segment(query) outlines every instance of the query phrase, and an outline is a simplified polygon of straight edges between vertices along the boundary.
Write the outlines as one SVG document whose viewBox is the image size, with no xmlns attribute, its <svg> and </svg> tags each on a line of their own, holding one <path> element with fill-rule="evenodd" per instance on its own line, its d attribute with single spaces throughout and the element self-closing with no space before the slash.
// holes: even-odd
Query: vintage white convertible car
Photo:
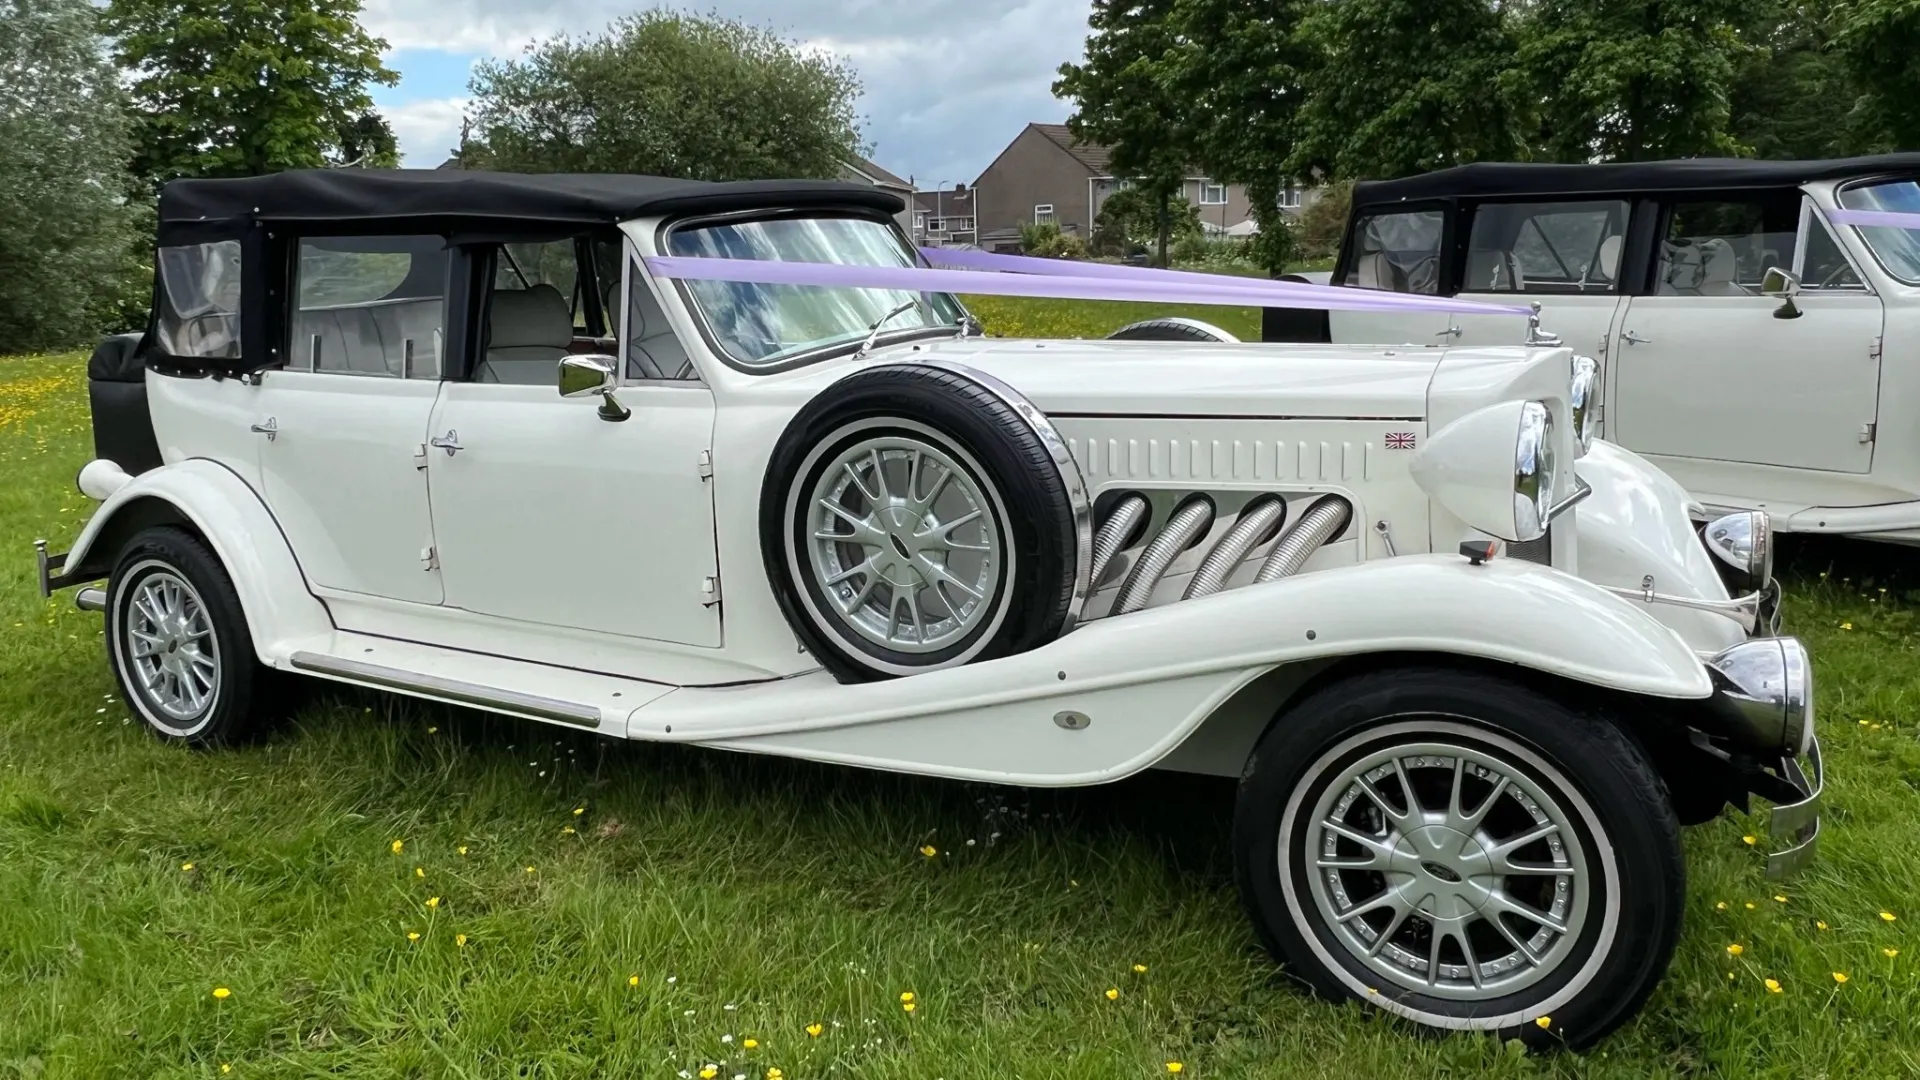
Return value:
<svg viewBox="0 0 1920 1080">
<path fill-rule="evenodd" d="M 629 177 L 344 170 L 168 185 L 160 202 L 156 310 L 148 333 L 103 343 L 91 369 L 97 455 L 77 481 L 101 505 L 65 554 L 40 553 L 43 589 L 83 585 L 76 602 L 105 613 L 109 661 L 127 699 L 161 737 L 201 745 L 241 738 L 272 710 L 278 681 L 296 673 L 594 731 L 977 781 L 1041 786 L 1106 783 L 1154 766 L 1240 778 L 1234 848 L 1248 909 L 1263 941 L 1319 992 L 1366 1001 L 1426 1025 L 1586 1044 L 1632 1016 L 1664 972 L 1680 926 L 1685 879 L 1678 830 L 1756 794 L 1771 802 L 1776 872 L 1812 857 L 1822 784 L 1807 652 L 1776 632 L 1765 532 L 1737 515 L 1701 539 L 1679 486 L 1635 455 L 1594 438 L 1595 366 L 1565 347 L 1360 347 L 1005 340 L 982 337 L 953 292 L 1190 297 L 1347 305 L 1355 291 L 1083 266 L 1046 274 L 927 267 L 892 221 L 893 195 L 835 182 L 708 184 Z"/>
<path fill-rule="evenodd" d="M 1543 304 L 1546 324 L 1605 369 L 1599 435 L 1644 455 L 1714 511 L 1764 510 L 1779 531 L 1846 534 L 1884 541 L 1920 543 L 1920 294 L 1920 153 L 1830 161 L 1685 160 L 1605 165 L 1475 164 L 1401 180 L 1359 184 L 1335 282 L 1365 289 Z M 1521 338 L 1509 321 L 1441 311 L 1276 314 L 1274 340 L 1510 344 Z"/>
</svg>

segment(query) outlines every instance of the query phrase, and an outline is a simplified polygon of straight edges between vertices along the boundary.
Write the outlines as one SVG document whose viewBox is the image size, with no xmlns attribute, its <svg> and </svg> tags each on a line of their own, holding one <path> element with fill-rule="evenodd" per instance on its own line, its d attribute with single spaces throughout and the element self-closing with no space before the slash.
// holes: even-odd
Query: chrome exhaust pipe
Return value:
<svg viewBox="0 0 1920 1080">
<path fill-rule="evenodd" d="M 1135 540 L 1149 513 L 1149 504 L 1145 498 L 1137 494 L 1129 494 L 1121 499 L 1095 535 L 1092 546 L 1091 581 L 1095 589 L 1099 587 L 1106 571 L 1117 554 Z"/>
<path fill-rule="evenodd" d="M 1112 611 L 1116 615 L 1129 613 L 1145 607 L 1160 580 L 1175 559 L 1212 525 L 1214 514 L 1212 503 L 1203 497 L 1189 501 L 1176 510 L 1161 533 L 1150 543 L 1124 582 Z"/>
<path fill-rule="evenodd" d="M 1277 496 L 1263 496 L 1243 509 L 1237 522 L 1206 557 L 1190 581 L 1183 598 L 1189 599 L 1210 595 L 1221 590 L 1229 578 L 1251 550 L 1280 526 L 1286 515 L 1286 500 Z"/>
<path fill-rule="evenodd" d="M 1256 584 L 1269 582 L 1295 574 L 1317 550 L 1345 528 L 1351 517 L 1351 505 L 1340 496 L 1326 495 L 1317 500 L 1281 538 L 1270 551 L 1255 577 Z"/>
<path fill-rule="evenodd" d="M 79 609 L 89 611 L 105 611 L 107 606 L 107 594 L 102 588 L 88 587 L 77 591 L 74 597 L 75 606 Z"/>
</svg>

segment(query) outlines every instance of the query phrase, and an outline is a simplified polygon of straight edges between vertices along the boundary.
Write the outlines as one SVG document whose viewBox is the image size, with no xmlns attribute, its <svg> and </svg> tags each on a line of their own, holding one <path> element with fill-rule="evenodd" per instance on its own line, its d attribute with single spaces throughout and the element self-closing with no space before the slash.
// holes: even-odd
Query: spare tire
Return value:
<svg viewBox="0 0 1920 1080">
<path fill-rule="evenodd" d="M 1239 339 L 1228 331 L 1203 321 L 1182 317 L 1168 317 L 1141 321 L 1123 327 L 1106 336 L 1108 340 L 1134 340 L 1238 343 Z"/>
<path fill-rule="evenodd" d="M 760 516 L 763 558 L 776 598 L 802 645 L 843 681 L 864 681 L 953 667 L 1025 651 L 1064 634 L 1085 596 L 1090 572 L 1090 507 L 1079 471 L 1046 417 L 1012 389 L 984 374 L 958 365 L 921 362 L 869 368 L 836 382 L 798 411 L 776 444 L 762 486 Z"/>
</svg>

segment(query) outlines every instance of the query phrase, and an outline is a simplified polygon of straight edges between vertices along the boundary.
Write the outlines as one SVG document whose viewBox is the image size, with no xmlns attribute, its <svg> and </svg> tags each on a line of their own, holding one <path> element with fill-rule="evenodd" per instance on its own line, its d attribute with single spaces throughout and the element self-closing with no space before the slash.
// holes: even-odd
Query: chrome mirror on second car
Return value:
<svg viewBox="0 0 1920 1080">
<path fill-rule="evenodd" d="M 630 410 L 620 404 L 614 396 L 617 383 L 617 360 L 611 356 L 588 354 L 564 356 L 559 362 L 557 378 L 558 392 L 563 398 L 574 398 L 598 395 L 604 398 L 597 414 L 603 419 L 610 421 L 625 421 L 631 414 Z"/>
<path fill-rule="evenodd" d="M 1798 318 L 1801 313 L 1792 298 L 1800 292 L 1800 281 L 1794 274 L 1778 267 L 1770 267 L 1765 270 L 1761 285 L 1761 293 L 1766 296 L 1778 298 L 1784 302 L 1773 312 L 1776 318 L 1787 319 Z"/>
</svg>

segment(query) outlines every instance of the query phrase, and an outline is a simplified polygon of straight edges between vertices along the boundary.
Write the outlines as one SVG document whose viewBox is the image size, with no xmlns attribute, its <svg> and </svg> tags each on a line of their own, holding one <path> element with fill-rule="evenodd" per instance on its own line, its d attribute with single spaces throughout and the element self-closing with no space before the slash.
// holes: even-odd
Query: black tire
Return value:
<svg viewBox="0 0 1920 1080">
<path fill-rule="evenodd" d="M 1322 996 L 1368 1001 L 1435 1030 L 1493 1030 L 1536 1046 L 1587 1046 L 1635 1015 L 1667 969 L 1680 929 L 1686 881 L 1678 824 L 1659 778 L 1643 750 L 1615 722 L 1573 709 L 1527 686 L 1482 673 L 1437 667 L 1397 669 L 1347 678 L 1321 688 L 1279 716 L 1260 740 L 1241 779 L 1234 826 L 1235 876 L 1260 938 L 1275 958 Z M 1506 855 L 1543 869 L 1538 873 L 1479 875 L 1452 862 L 1491 868 L 1495 825 L 1510 839 L 1538 828 L 1525 803 L 1511 792 L 1546 794 L 1533 808 L 1564 828 Z M 1498 935 L 1484 912 L 1501 910 L 1487 886 L 1495 881 L 1503 898 L 1536 896 L 1528 906 L 1544 914 L 1560 903 L 1562 934 L 1523 917 L 1496 914 L 1514 934 Z M 1433 826 L 1450 800 L 1465 804 L 1468 784 L 1484 819 L 1468 833 Z M 1377 821 L 1381 855 L 1329 828 L 1319 814 L 1329 805 L 1336 824 Z M 1508 767 L 1451 781 L 1447 760 L 1465 765 L 1470 758 Z M 1462 919 L 1437 945 L 1429 911 Z M 1424 826 L 1398 831 L 1384 804 Z M 1421 747 L 1456 746 L 1456 756 L 1416 756 Z M 1359 775 L 1371 775 L 1384 803 L 1362 793 Z M 1402 793 L 1415 791 L 1425 813 L 1416 819 Z M 1393 893 L 1401 903 L 1368 913 L 1366 908 Z M 1521 937 L 1537 952 L 1532 963 L 1514 942 Z M 1541 853 L 1565 875 L 1548 877 Z M 1444 986 L 1424 993 L 1435 970 Z M 1467 893 L 1486 892 L 1478 907 Z M 1504 788 L 1484 777 L 1507 776 Z M 1377 875 L 1378 894 L 1365 883 Z"/>
<path fill-rule="evenodd" d="M 124 547 L 108 582 L 105 634 L 109 661 L 125 701 L 155 734 L 168 741 L 204 747 L 241 742 L 256 733 L 255 702 L 270 674 L 258 661 L 245 615 L 231 580 L 218 558 L 195 536 L 177 527 L 154 527 L 139 533 Z M 152 609 L 141 606 L 148 586 L 188 597 L 187 618 L 171 622 L 185 628 L 181 634 L 141 634 L 142 628 L 153 629 Z M 177 703 L 187 682 L 204 693 L 205 701 L 186 715 L 168 711 L 169 687 Z M 206 665 L 181 659 L 174 662 L 183 673 L 169 673 L 155 668 L 174 656 L 203 655 L 211 660 L 212 677 L 205 677 Z M 157 635 L 171 638 L 174 647 L 145 657 L 139 654 Z M 156 687 L 136 673 L 136 669 L 151 670 Z M 207 633 L 192 642 L 181 640 L 198 629 Z"/>
<path fill-rule="evenodd" d="M 1142 340 L 1147 341 L 1229 343 L 1239 341 L 1234 335 L 1214 325 L 1197 320 L 1181 317 L 1146 320 L 1127 325 L 1107 335 L 1107 340 Z"/>
<path fill-rule="evenodd" d="M 1063 469 L 1034 423 L 1009 403 L 1006 390 L 965 373 L 932 366 L 905 364 L 871 368 L 836 382 L 801 409 L 777 442 L 763 481 L 760 516 L 763 561 L 776 598 L 801 644 L 842 681 L 867 681 L 956 666 L 1017 653 L 1054 640 L 1067 626 L 1088 560 L 1083 488 L 1069 460 Z M 868 439 L 908 439 L 946 457 L 965 493 L 978 493 L 989 511 L 980 518 L 980 544 L 997 547 L 998 557 L 980 556 L 975 583 L 980 593 L 969 630 L 957 613 L 953 638 L 947 642 L 921 631 L 922 651 L 902 650 L 863 636 L 838 599 L 830 601 L 810 543 L 817 541 L 813 494 L 837 458 Z M 889 584 L 887 619 L 893 619 L 894 589 Z"/>
</svg>

